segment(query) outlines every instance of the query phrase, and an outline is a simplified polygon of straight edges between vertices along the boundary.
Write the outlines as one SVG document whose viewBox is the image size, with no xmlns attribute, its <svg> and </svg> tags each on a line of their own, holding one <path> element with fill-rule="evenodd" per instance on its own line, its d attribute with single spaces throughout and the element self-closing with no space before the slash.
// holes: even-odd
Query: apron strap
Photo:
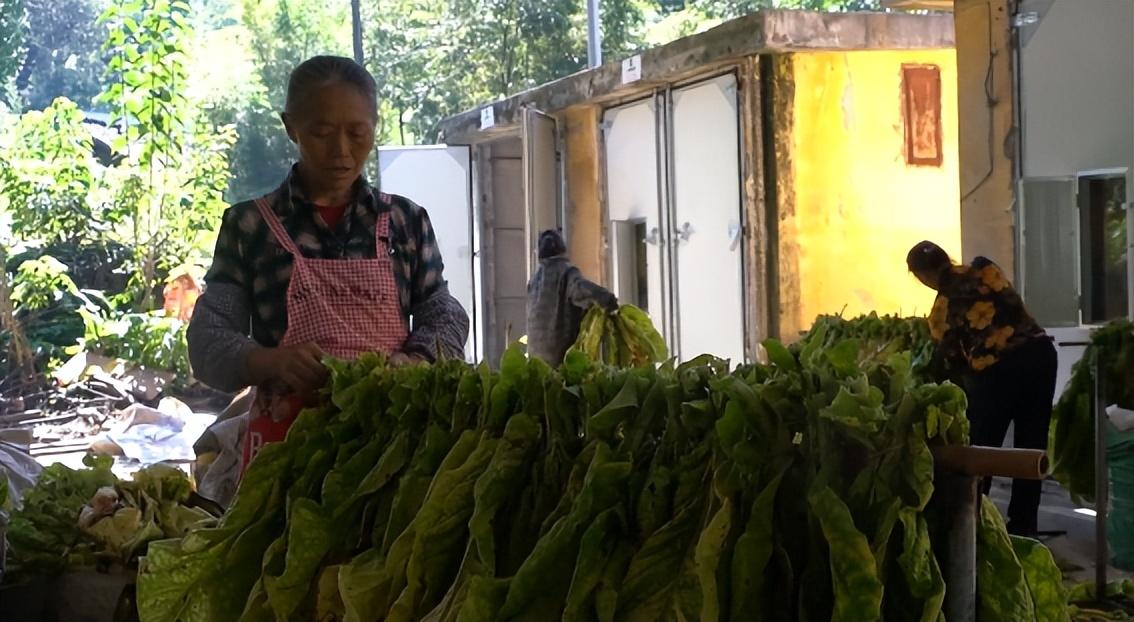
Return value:
<svg viewBox="0 0 1134 622">
<path fill-rule="evenodd" d="M 274 212 L 270 199 L 274 198 L 274 193 L 256 199 L 255 203 L 262 217 L 277 240 L 287 251 L 297 258 L 302 258 L 302 254 L 283 226 L 278 217 Z"/>
<path fill-rule="evenodd" d="M 272 201 L 275 197 L 275 192 L 256 199 L 254 202 L 266 224 L 281 245 L 296 258 L 303 259 L 302 255 L 294 241 L 287 232 L 272 207 Z M 376 258 L 381 259 L 393 254 L 393 245 L 390 239 L 390 212 L 388 210 L 378 215 L 375 225 L 375 248 Z"/>
<path fill-rule="evenodd" d="M 375 226 L 375 248 L 376 258 L 383 259 L 394 252 L 392 240 L 390 238 L 390 212 L 386 211 L 377 215 Z"/>
</svg>

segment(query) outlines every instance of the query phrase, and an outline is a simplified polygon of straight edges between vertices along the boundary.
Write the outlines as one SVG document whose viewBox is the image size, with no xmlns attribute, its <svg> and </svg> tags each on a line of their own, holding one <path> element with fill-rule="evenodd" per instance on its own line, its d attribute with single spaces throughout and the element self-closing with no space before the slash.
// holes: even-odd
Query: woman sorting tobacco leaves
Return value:
<svg viewBox="0 0 1134 622">
<path fill-rule="evenodd" d="M 433 361 L 439 357 L 462 357 L 469 326 L 467 314 L 448 291 L 436 239 L 427 212 L 406 198 L 385 194 L 370 186 L 361 172 L 376 140 L 377 100 L 375 80 L 362 66 L 347 58 L 319 56 L 298 65 L 290 76 L 282 121 L 299 157 L 283 184 L 265 196 L 233 206 L 224 213 L 205 293 L 199 300 L 188 331 L 190 358 L 197 378 L 226 392 L 254 385 L 256 391 L 243 446 L 243 468 L 265 443 L 282 440 L 299 410 L 310 404 L 328 376 L 323 357 L 352 358 L 367 351 L 385 353 L 393 365 Z"/>
<path fill-rule="evenodd" d="M 969 265 L 954 265 L 946 252 L 933 242 L 924 241 L 912 247 L 907 257 L 908 269 L 924 284 L 939 293 L 928 319 L 931 337 L 937 344 L 935 364 L 940 379 L 953 379 L 967 392 L 972 445 L 1000 447 L 1003 443 L 1010 423 L 1015 425 L 1015 448 L 1046 449 L 1057 373 L 1057 354 L 1052 340 L 1027 311 L 1021 298 L 994 262 L 979 256 Z M 1020 535 L 1035 535 L 1042 487 L 1042 481 L 1014 480 L 1008 515 L 1010 532 Z M 983 487 L 985 494 L 990 490 L 990 480 L 985 480 Z"/>
</svg>

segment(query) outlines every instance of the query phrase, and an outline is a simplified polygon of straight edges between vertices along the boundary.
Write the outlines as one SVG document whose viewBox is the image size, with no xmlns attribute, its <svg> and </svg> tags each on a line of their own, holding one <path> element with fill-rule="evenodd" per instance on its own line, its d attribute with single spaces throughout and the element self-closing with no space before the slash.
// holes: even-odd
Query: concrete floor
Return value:
<svg viewBox="0 0 1134 622">
<path fill-rule="evenodd" d="M 1066 531 L 1066 535 L 1041 538 L 1051 550 L 1067 581 L 1073 583 L 1095 581 L 1095 517 L 1074 511 L 1078 508 L 1072 503 L 1069 493 L 1053 480 L 1045 481 L 1038 521 L 1040 531 Z M 995 478 L 990 496 L 1003 513 L 1007 509 L 1011 491 L 1011 480 Z M 1134 572 L 1118 569 L 1108 565 L 1108 580 L 1134 579 Z"/>
</svg>

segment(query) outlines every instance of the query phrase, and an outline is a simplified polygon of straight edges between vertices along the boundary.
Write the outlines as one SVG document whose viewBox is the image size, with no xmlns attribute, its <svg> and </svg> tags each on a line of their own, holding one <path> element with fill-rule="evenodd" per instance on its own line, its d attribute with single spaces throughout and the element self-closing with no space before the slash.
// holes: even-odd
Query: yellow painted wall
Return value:
<svg viewBox="0 0 1134 622">
<path fill-rule="evenodd" d="M 782 217 L 792 220 L 780 230 L 796 232 L 797 265 L 781 267 L 798 270 L 799 299 L 797 325 L 805 329 L 818 314 L 844 312 L 849 316 L 876 311 L 880 313 L 927 314 L 934 294 L 908 274 L 904 259 L 910 247 L 924 238 L 936 241 L 958 260 L 961 243 L 957 145 L 958 137 L 955 51 L 951 50 L 923 50 L 915 51 L 874 51 L 795 54 L 790 61 L 794 83 L 791 180 L 794 208 L 783 210 Z M 940 67 L 942 86 L 942 131 L 944 155 L 941 167 L 908 165 L 905 160 L 901 86 L 902 64 L 933 64 Z"/>
</svg>

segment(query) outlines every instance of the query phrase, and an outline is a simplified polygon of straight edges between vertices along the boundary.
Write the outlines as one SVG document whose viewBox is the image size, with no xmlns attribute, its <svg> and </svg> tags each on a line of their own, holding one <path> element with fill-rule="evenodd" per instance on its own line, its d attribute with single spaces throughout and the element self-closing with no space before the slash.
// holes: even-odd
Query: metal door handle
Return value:
<svg viewBox="0 0 1134 622">
<path fill-rule="evenodd" d="M 654 227 L 650 229 L 649 234 L 644 238 L 644 242 L 651 245 L 659 245 L 661 241 L 660 231 L 658 227 Z"/>
<path fill-rule="evenodd" d="M 729 226 L 729 237 L 731 241 L 729 249 L 731 251 L 735 251 L 739 245 L 742 235 L 742 228 L 738 222 L 732 222 Z"/>
<path fill-rule="evenodd" d="M 694 232 L 693 228 L 689 222 L 685 222 L 682 226 L 682 228 L 677 231 L 678 238 L 682 241 L 688 241 L 690 237 Z"/>
</svg>

